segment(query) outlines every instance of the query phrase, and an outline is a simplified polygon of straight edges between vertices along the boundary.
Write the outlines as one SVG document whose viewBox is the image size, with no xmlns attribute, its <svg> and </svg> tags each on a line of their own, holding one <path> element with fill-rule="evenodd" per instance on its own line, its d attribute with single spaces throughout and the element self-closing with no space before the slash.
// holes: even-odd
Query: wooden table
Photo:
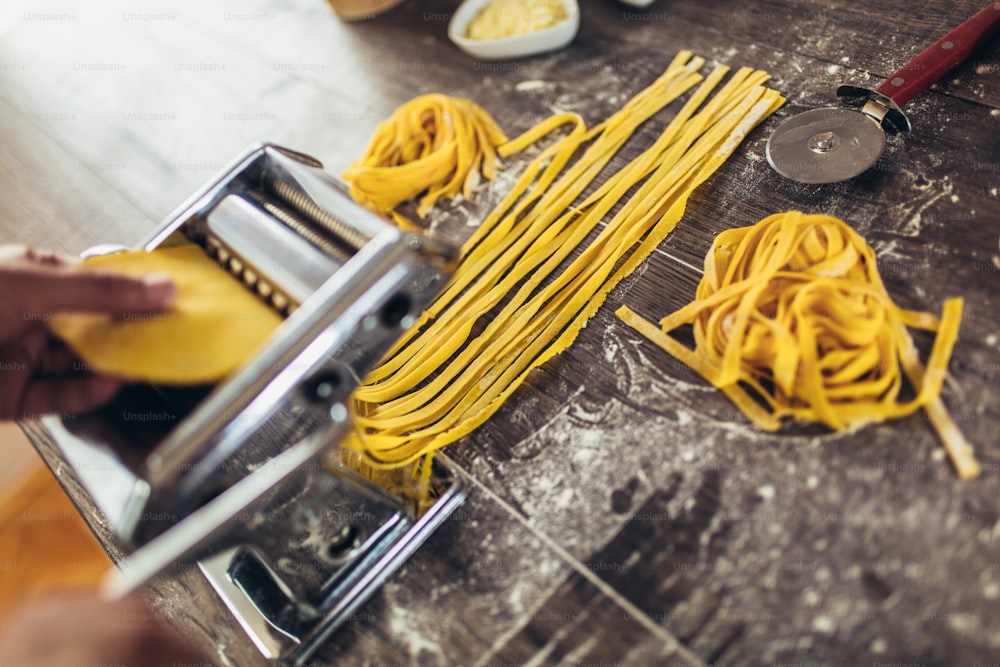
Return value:
<svg viewBox="0 0 1000 667">
<path fill-rule="evenodd" d="M 251 141 L 266 139 L 315 154 L 336 174 L 360 152 L 377 122 L 410 97 L 429 90 L 470 97 L 488 109 L 512 136 L 557 109 L 574 110 L 596 123 L 653 79 L 682 47 L 722 63 L 764 68 L 788 100 L 692 198 L 680 227 L 636 274 L 622 283 L 571 349 L 538 371 L 488 424 L 450 451 L 475 482 L 467 503 L 324 649 L 315 664 L 470 665 L 771 665 L 974 665 L 1000 656 L 1000 419 L 999 260 L 1000 208 L 1000 39 L 908 106 L 913 134 L 890 137 L 887 153 L 872 171 L 849 182 L 825 186 L 798 185 L 775 174 L 762 158 L 765 139 L 783 117 L 835 102 L 834 88 L 843 81 L 873 86 L 984 3 L 980 0 L 860 3 L 843 0 L 659 0 L 642 11 L 610 0 L 582 0 L 581 32 L 569 49 L 550 55 L 500 63 L 475 61 L 449 44 L 445 29 L 455 2 L 414 0 L 368 23 L 345 24 L 333 19 L 321 0 L 135 1 L 8 0 L 0 14 L 0 238 L 75 252 L 100 241 L 134 242 Z M 875 246 L 890 294 L 904 307 L 937 311 L 946 297 L 964 296 L 967 310 L 943 397 L 984 465 L 979 481 L 959 482 L 926 420 L 920 415 L 847 435 L 800 427 L 772 436 L 755 431 L 724 397 L 612 317 L 622 302 L 650 315 L 666 314 L 690 300 L 713 235 L 788 208 L 827 213 L 844 218 Z M 157 608 L 223 665 L 260 664 L 198 574 L 189 572 L 152 588 Z M 99 537 L 107 541 L 107 528 L 67 470 L 60 477 Z M 449 208 L 448 216 L 472 216 L 500 192 L 494 187 L 477 204 Z M 27 427 L 49 464 L 57 465 L 41 432 Z M 662 125 L 644 126 L 639 139 L 648 143 Z M 917 337 L 924 355 L 930 338 Z"/>
</svg>

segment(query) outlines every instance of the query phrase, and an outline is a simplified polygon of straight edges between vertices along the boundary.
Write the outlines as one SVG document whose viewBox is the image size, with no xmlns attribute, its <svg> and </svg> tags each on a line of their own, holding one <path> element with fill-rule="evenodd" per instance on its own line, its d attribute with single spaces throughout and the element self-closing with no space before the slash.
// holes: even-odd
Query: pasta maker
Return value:
<svg viewBox="0 0 1000 667">
<path fill-rule="evenodd" d="M 111 597 L 123 595 L 155 577 L 197 565 L 261 653 L 275 664 L 300 664 L 395 571 L 464 499 L 465 483 L 461 471 L 443 456 L 435 457 L 430 482 L 430 502 L 420 506 L 351 472 L 334 450 L 350 426 L 349 395 L 443 286 L 455 259 L 453 248 L 399 229 L 356 204 L 314 158 L 265 143 L 251 148 L 181 206 L 141 246 L 148 249 L 193 242 L 285 319 L 257 356 L 217 385 L 184 388 L 134 384 L 124 388 L 114 402 L 90 414 L 47 416 L 24 426 L 50 442 L 101 511 L 125 555 L 104 589 Z M 91 253 L 114 251 L 114 247 L 97 247 Z"/>
</svg>

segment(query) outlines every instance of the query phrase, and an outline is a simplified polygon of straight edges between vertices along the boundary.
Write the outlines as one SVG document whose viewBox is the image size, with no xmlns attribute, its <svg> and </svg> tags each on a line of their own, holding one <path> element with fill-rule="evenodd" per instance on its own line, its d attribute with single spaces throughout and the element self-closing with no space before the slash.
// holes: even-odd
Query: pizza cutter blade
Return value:
<svg viewBox="0 0 1000 667">
<path fill-rule="evenodd" d="M 800 182 L 812 184 L 832 183 L 849 179 L 866 171 L 876 163 L 884 150 L 886 138 L 883 126 L 890 125 L 902 131 L 910 130 L 910 124 L 900 108 L 939 80 L 1000 28 L 1000 1 L 991 4 L 962 23 L 909 62 L 874 90 L 852 86 L 841 86 L 836 93 L 843 97 L 862 97 L 864 107 L 834 107 L 811 110 L 785 120 L 771 135 L 766 145 L 766 156 L 770 165 L 781 175 Z"/>
<path fill-rule="evenodd" d="M 815 109 L 794 116 L 783 122 L 771 136 L 766 147 L 767 160 L 779 174 L 800 182 L 813 184 L 834 182 L 849 179 L 867 170 L 879 159 L 886 142 L 885 132 L 877 121 L 851 108 L 835 107 Z"/>
</svg>

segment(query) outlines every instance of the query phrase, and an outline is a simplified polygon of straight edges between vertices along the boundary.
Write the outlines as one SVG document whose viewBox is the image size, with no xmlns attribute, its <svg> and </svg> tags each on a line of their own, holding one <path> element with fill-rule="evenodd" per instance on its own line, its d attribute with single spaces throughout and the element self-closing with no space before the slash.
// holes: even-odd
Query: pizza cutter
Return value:
<svg viewBox="0 0 1000 667">
<path fill-rule="evenodd" d="M 989 6 L 978 12 L 948 33 L 905 65 L 874 90 L 848 85 L 839 86 L 837 96 L 864 100 L 862 107 L 833 107 L 810 110 L 787 119 L 773 133 L 766 144 L 766 156 L 769 163 L 779 174 L 796 181 L 813 184 L 838 182 L 859 175 L 875 164 L 883 152 L 886 141 L 884 126 L 907 132 L 912 126 L 900 108 L 938 81 L 949 71 L 965 59 L 981 44 L 994 35 L 1000 26 L 1000 2 L 992 2 Z"/>
</svg>

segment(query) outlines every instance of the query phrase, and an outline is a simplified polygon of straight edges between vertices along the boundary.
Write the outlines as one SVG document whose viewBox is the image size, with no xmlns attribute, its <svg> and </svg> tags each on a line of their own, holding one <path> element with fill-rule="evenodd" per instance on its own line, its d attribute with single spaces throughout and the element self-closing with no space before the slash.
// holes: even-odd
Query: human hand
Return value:
<svg viewBox="0 0 1000 667">
<path fill-rule="evenodd" d="M 47 413 L 74 413 L 92 409 L 109 400 L 120 386 L 120 380 L 80 370 L 71 352 L 50 334 L 44 323 L 61 312 L 98 312 L 111 313 L 154 312 L 167 308 L 174 297 L 175 287 L 168 277 L 155 275 L 139 278 L 109 273 L 85 271 L 74 266 L 74 261 L 61 255 L 18 246 L 0 246 L 0 421 Z"/>
<path fill-rule="evenodd" d="M 0 630 L 0 662 L 21 667 L 78 667 L 82 665 L 116 665 L 131 667 L 174 667 L 178 665 L 209 666 L 209 662 L 187 645 L 138 598 L 133 597 L 114 603 L 102 602 L 90 594 L 74 593 L 61 593 L 40 599 L 12 615 Z"/>
</svg>

